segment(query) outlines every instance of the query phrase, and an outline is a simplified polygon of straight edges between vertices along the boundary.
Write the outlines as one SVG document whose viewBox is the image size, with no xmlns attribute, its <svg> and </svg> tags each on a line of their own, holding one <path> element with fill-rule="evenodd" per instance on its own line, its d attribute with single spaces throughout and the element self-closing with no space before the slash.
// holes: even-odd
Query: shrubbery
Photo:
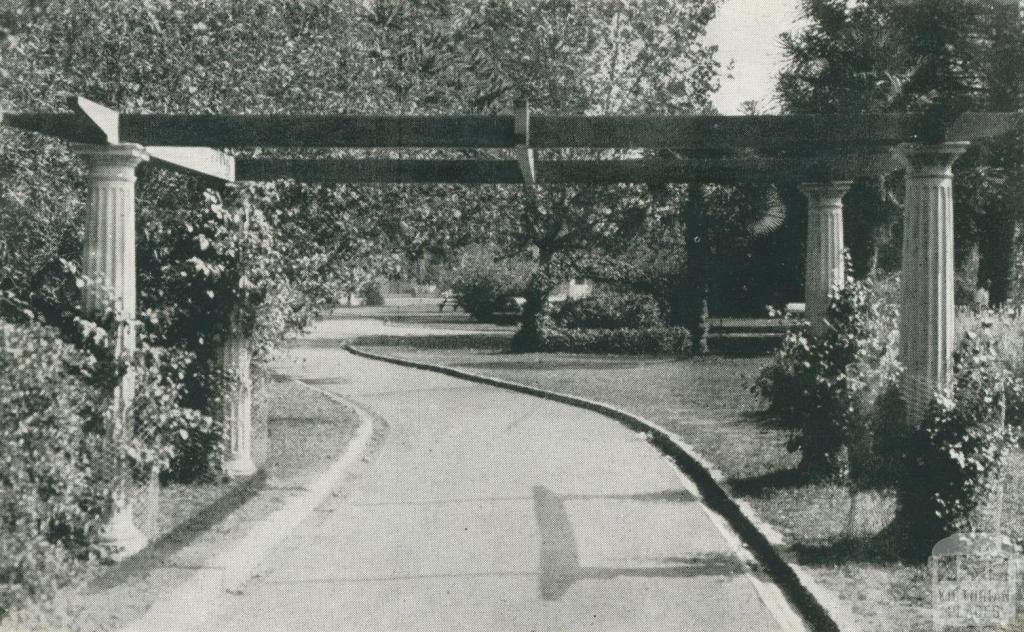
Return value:
<svg viewBox="0 0 1024 632">
<path fill-rule="evenodd" d="M 361 287 L 359 294 L 363 300 L 363 304 L 367 306 L 383 306 L 385 303 L 384 295 L 380 286 L 377 282 L 369 282 Z"/>
<path fill-rule="evenodd" d="M 661 310 L 654 298 L 649 295 L 627 293 L 623 294 L 601 294 L 579 299 L 568 299 L 553 310 L 549 318 L 555 326 L 562 329 L 617 329 L 621 328 L 644 329 L 661 327 L 664 323 Z"/>
<path fill-rule="evenodd" d="M 482 322 L 490 321 L 496 312 L 501 311 L 513 297 L 524 295 L 529 278 L 531 267 L 528 263 L 514 260 L 498 260 L 487 250 L 471 250 L 465 254 L 460 264 L 452 273 L 448 282 L 461 307 L 475 319 Z"/>
<path fill-rule="evenodd" d="M 963 338 L 954 355 L 954 383 L 948 392 L 937 393 L 925 416 L 916 426 L 909 425 L 896 383 L 901 369 L 897 362 L 898 311 L 886 295 L 888 287 L 870 282 L 849 284 L 831 298 L 828 330 L 816 339 L 801 330 L 788 334 L 774 361 L 764 369 L 753 389 L 768 402 L 770 415 L 793 430 L 789 449 L 802 451 L 802 470 L 811 477 L 839 477 L 855 486 L 881 486 L 894 488 L 900 503 L 899 522 L 925 548 L 954 531 L 977 527 L 977 510 L 989 500 L 998 483 L 1004 455 L 1020 437 L 1019 420 L 1024 412 L 1024 383 L 1019 376 L 1022 367 L 1019 330 L 1015 336 L 1004 335 L 999 314 L 975 320 L 962 332 Z"/>
<path fill-rule="evenodd" d="M 637 329 L 626 328 L 612 329 L 565 329 L 545 326 L 542 330 L 541 341 L 541 350 L 551 352 L 601 353 L 608 354 L 682 354 L 688 348 L 689 334 L 684 328 L 656 327 Z"/>
<path fill-rule="evenodd" d="M 99 528 L 105 497 L 97 466 L 102 450 L 102 436 L 98 422 L 103 403 L 102 393 L 84 381 L 80 375 L 93 371 L 96 360 L 62 341 L 54 330 L 36 324 L 16 325 L 0 323 L 0 619 L 11 608 L 44 599 L 75 574 L 92 552 L 91 545 Z"/>
<path fill-rule="evenodd" d="M 56 329 L 42 325 L 24 308 L 18 323 L 0 320 L 0 472 L 0 587 L 0 612 L 44 603 L 59 586 L 74 580 L 88 560 L 108 553 L 96 547 L 96 536 L 117 487 L 145 482 L 153 472 L 168 471 L 205 443 L 200 459 L 220 459 L 222 431 L 215 419 L 185 405 L 186 394 L 182 379 L 193 359 L 187 352 L 156 347 L 149 336 L 142 336 L 134 354 L 115 354 L 112 331 L 123 324 L 110 320 L 99 324 L 79 318 L 73 321 L 74 330 L 61 335 Z M 129 404 L 131 431 L 113 437 L 107 431 L 111 424 L 113 387 L 129 369 L 135 375 L 134 397 Z"/>
<path fill-rule="evenodd" d="M 1005 453 L 1020 439 L 1019 428 L 1006 423 L 1008 407 L 1012 413 L 1020 409 L 1024 383 L 1012 374 L 1001 359 L 1001 341 L 985 328 L 966 334 L 955 354 L 955 383 L 948 392 L 940 394 L 932 403 L 922 423 L 909 439 L 905 474 L 900 480 L 899 490 L 901 510 L 916 535 L 932 543 L 956 530 L 966 531 L 978 526 L 976 510 L 992 497 L 998 486 Z"/>
<path fill-rule="evenodd" d="M 897 360 L 898 346 L 898 313 L 895 306 L 884 301 L 875 282 L 851 282 L 832 297 L 828 315 L 829 327 L 821 337 L 812 337 L 803 329 L 789 332 L 773 362 L 764 368 L 753 390 L 769 403 L 769 413 L 793 431 L 788 447 L 802 452 L 802 469 L 809 473 L 828 476 L 845 476 L 848 467 L 865 469 L 863 461 L 873 440 L 875 409 L 881 395 L 895 386 L 900 370 Z M 851 455 L 855 460 L 860 455 L 861 463 L 850 463 Z"/>
</svg>

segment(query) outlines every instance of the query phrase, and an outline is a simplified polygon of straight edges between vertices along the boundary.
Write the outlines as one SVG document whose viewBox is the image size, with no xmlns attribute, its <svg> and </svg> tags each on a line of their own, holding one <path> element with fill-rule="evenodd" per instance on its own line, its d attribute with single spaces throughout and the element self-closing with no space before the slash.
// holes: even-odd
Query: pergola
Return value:
<svg viewBox="0 0 1024 632">
<path fill-rule="evenodd" d="M 533 187 L 555 184 L 582 185 L 797 180 L 809 202 L 805 299 L 813 333 L 822 333 L 830 289 L 844 284 L 842 198 L 854 177 L 907 169 L 902 268 L 901 357 L 905 367 L 901 387 L 911 421 L 919 419 L 936 390 L 950 382 L 954 341 L 952 165 L 972 141 L 1000 135 L 1013 128 L 1013 113 L 966 113 L 947 121 L 911 114 L 739 116 L 592 116 L 531 113 L 525 102 L 506 115 L 382 116 L 327 115 L 122 114 L 80 97 L 68 113 L 3 113 L 2 124 L 71 141 L 89 168 L 89 195 L 83 261 L 84 274 L 93 281 L 82 291 L 85 309 L 96 314 L 112 303 L 129 321 L 135 318 L 135 167 L 145 159 L 225 182 L 288 179 L 319 183 L 411 183 L 500 184 Z M 250 453 L 249 341 L 236 337 L 222 344 L 221 363 L 241 378 L 222 411 L 230 431 L 229 476 L 247 475 L 255 470 Z M 315 159 L 234 157 L 218 148 L 428 148 L 508 150 L 509 159 Z M 564 148 L 663 150 L 686 157 L 591 160 L 547 160 L 535 158 L 543 150 Z M 108 540 L 127 555 L 145 544 L 125 503 L 119 503 L 108 529 Z M 122 425 L 133 378 L 127 376 L 117 394 Z M 118 338 L 123 349 L 135 348 L 135 330 L 126 326 Z"/>
</svg>

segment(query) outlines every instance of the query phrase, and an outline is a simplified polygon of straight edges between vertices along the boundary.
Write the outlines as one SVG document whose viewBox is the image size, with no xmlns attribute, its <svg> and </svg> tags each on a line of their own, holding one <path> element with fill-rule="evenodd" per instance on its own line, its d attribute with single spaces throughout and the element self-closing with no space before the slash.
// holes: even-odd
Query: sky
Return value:
<svg viewBox="0 0 1024 632">
<path fill-rule="evenodd" d="M 722 114 L 737 114 L 742 101 L 754 99 L 762 102 L 762 107 L 770 111 L 778 110 L 773 98 L 775 75 L 784 63 L 778 37 L 784 31 L 798 29 L 798 0 L 724 0 L 708 30 L 708 41 L 719 46 L 719 59 L 725 66 L 731 58 L 736 63 L 732 73 L 733 79 L 722 77 L 722 86 L 713 101 Z"/>
</svg>

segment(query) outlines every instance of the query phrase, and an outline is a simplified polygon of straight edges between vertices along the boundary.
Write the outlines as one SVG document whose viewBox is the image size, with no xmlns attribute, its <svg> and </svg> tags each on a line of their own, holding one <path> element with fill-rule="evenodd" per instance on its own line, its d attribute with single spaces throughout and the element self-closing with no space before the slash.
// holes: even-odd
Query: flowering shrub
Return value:
<svg viewBox="0 0 1024 632">
<path fill-rule="evenodd" d="M 649 295 L 630 293 L 623 294 L 601 294 L 579 299 L 566 300 L 551 312 L 551 320 L 557 327 L 567 329 L 613 329 L 622 328 L 641 329 L 656 328 L 663 325 L 662 313 L 655 299 Z"/>
<path fill-rule="evenodd" d="M 1020 429 L 1006 423 L 1007 404 L 1020 400 L 1023 383 L 1004 366 L 1000 351 L 1001 340 L 988 329 L 966 333 L 954 356 L 955 378 L 952 389 L 938 395 L 907 445 L 906 475 L 900 478 L 898 487 L 901 510 L 916 536 L 930 544 L 954 531 L 970 529 L 978 507 L 992 496 L 997 487 L 1004 457 L 1007 451 L 1020 437 Z"/>
<path fill-rule="evenodd" d="M 846 286 L 832 295 L 827 318 L 828 327 L 822 336 L 812 337 L 802 328 L 788 333 L 772 363 L 764 369 L 752 390 L 768 403 L 768 413 L 793 431 L 787 447 L 802 452 L 802 468 L 808 473 L 830 476 L 849 474 L 851 456 L 862 458 L 854 467 L 860 467 L 870 452 L 876 405 L 881 395 L 894 387 L 900 371 L 898 360 L 898 314 L 896 306 L 881 300 L 875 282 L 855 282 L 850 278 Z"/>
</svg>

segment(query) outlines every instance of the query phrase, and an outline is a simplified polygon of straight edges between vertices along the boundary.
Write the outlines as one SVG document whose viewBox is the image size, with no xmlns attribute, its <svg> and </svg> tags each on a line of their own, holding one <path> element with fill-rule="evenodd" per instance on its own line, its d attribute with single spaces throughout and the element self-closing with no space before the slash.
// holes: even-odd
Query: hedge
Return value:
<svg viewBox="0 0 1024 632">
<path fill-rule="evenodd" d="M 603 294 L 577 299 L 565 300 L 551 315 L 551 319 L 560 329 L 611 329 L 628 328 L 642 330 L 661 327 L 664 322 L 660 308 L 652 296 L 643 294 L 626 293 L 622 294 Z"/>
<path fill-rule="evenodd" d="M 686 329 L 679 327 L 663 327 L 604 329 L 576 329 L 547 327 L 542 332 L 541 350 L 551 352 L 568 352 L 618 354 L 684 354 L 689 345 L 689 334 Z"/>
<path fill-rule="evenodd" d="M 101 400 L 100 393 L 76 374 L 90 365 L 88 356 L 60 339 L 55 331 L 37 324 L 15 325 L 0 322 L 0 621 L 13 609 L 46 601 L 56 590 L 80 574 L 100 527 L 105 497 L 97 465 L 102 449 L 102 437 L 95 427 L 97 410 Z"/>
</svg>

